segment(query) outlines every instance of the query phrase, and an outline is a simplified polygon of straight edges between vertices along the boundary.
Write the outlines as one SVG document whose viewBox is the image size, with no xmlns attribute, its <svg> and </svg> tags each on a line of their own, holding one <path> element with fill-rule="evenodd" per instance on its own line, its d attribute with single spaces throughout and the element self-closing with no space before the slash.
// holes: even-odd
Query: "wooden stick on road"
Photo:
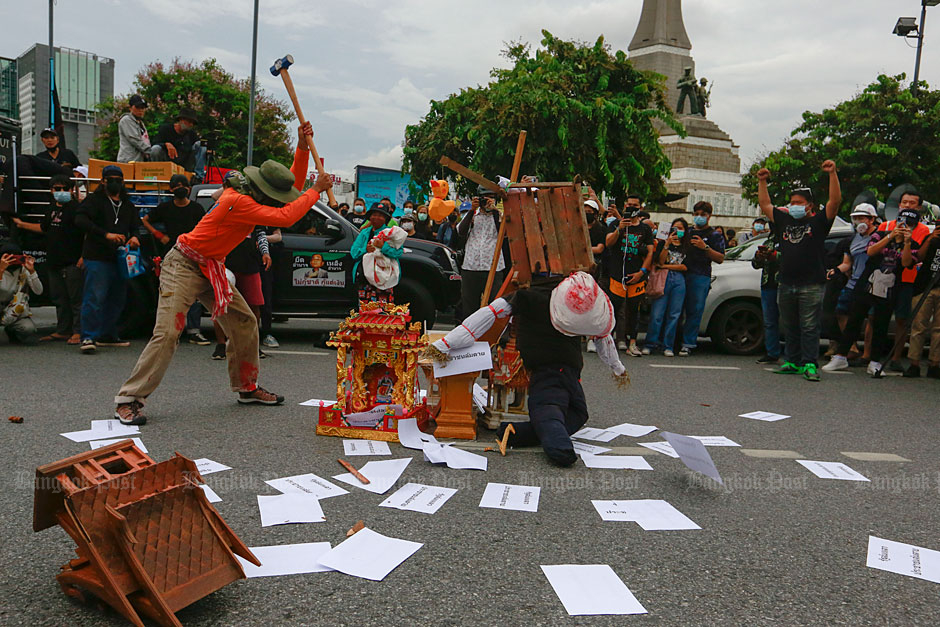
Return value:
<svg viewBox="0 0 940 627">
<path fill-rule="evenodd" d="M 336 460 L 348 471 L 357 479 L 364 484 L 370 484 L 370 480 L 363 475 L 350 463 L 343 459 Z"/>
</svg>

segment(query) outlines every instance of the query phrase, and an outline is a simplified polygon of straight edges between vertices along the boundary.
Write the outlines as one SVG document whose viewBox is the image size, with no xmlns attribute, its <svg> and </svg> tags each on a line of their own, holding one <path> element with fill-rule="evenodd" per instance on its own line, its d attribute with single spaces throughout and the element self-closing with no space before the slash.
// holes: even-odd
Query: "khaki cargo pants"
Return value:
<svg viewBox="0 0 940 627">
<path fill-rule="evenodd" d="M 912 324 L 908 357 L 911 361 L 921 361 L 923 348 L 929 334 L 930 339 L 929 360 L 930 364 L 937 364 L 940 360 L 940 287 L 936 287 L 922 297 L 924 302 Z"/>
<path fill-rule="evenodd" d="M 142 403 L 159 385 L 177 348 L 179 336 L 186 326 L 186 315 L 190 307 L 197 299 L 211 312 L 214 304 L 214 293 L 208 280 L 201 272 L 198 265 L 174 248 L 164 257 L 160 278 L 160 293 L 153 335 L 141 354 L 128 380 L 124 383 L 115 399 L 115 403 L 127 403 L 136 400 Z M 228 369 L 233 392 L 255 390 L 259 367 L 259 349 L 257 320 L 241 294 L 233 287 L 233 297 L 226 314 L 216 318 L 228 339 L 227 349 Z"/>
</svg>

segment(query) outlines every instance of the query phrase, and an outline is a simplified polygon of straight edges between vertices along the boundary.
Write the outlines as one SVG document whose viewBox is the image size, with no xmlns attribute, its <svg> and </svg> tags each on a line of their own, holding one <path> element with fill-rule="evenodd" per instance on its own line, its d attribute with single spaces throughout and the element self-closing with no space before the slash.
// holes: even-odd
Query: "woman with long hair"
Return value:
<svg viewBox="0 0 940 627">
<path fill-rule="evenodd" d="M 687 221 L 680 217 L 672 221 L 669 234 L 666 240 L 660 240 L 654 256 L 654 263 L 657 269 L 668 271 L 663 295 L 652 302 L 650 317 L 643 354 L 649 354 L 653 351 L 664 350 L 664 355 L 668 357 L 674 356 L 673 349 L 678 322 L 682 312 L 686 292 L 684 273 L 687 269 L 684 264 L 690 244 L 690 231 Z"/>
</svg>

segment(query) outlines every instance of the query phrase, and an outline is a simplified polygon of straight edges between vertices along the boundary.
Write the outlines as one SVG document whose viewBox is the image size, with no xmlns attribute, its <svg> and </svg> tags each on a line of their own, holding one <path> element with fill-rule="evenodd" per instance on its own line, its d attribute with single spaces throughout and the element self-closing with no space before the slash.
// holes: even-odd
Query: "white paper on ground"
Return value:
<svg viewBox="0 0 940 627">
<path fill-rule="evenodd" d="M 221 497 L 209 486 L 205 484 L 199 484 L 199 486 L 204 492 L 206 496 L 209 503 L 216 503 L 222 501 Z"/>
<path fill-rule="evenodd" d="M 268 496 L 257 495 L 262 527 L 295 523 L 312 523 L 326 521 L 318 499 L 310 494 L 300 493 L 288 493 L 280 495 Z"/>
<path fill-rule="evenodd" d="M 354 439 L 347 439 L 343 441 L 344 447 L 344 455 L 349 456 L 384 455 L 391 455 L 391 451 L 387 442 L 383 441 L 362 440 Z"/>
<path fill-rule="evenodd" d="M 397 428 L 399 441 L 404 447 L 418 450 L 422 450 L 424 442 L 436 442 L 436 438 L 419 430 L 416 418 L 402 419 L 397 421 Z"/>
<path fill-rule="evenodd" d="M 333 478 L 361 489 L 378 494 L 383 494 L 396 483 L 412 458 L 375 461 L 370 461 L 360 468 L 359 472 L 369 480 L 370 484 L 364 484 L 350 473 L 346 473 L 334 476 Z"/>
<path fill-rule="evenodd" d="M 819 478 L 869 482 L 870 480 L 848 466 L 840 462 L 832 462 L 801 460 L 795 460 L 800 464 L 809 470 Z"/>
<path fill-rule="evenodd" d="M 648 442 L 646 443 L 638 443 L 638 445 L 655 451 L 677 459 L 679 456 L 673 448 L 668 442 Z"/>
<path fill-rule="evenodd" d="M 201 458 L 199 459 L 193 460 L 196 465 L 198 472 L 202 475 L 210 474 L 221 471 L 229 470 L 232 468 L 225 465 L 206 458 Z"/>
<path fill-rule="evenodd" d="M 648 613 L 609 565 L 542 565 L 541 569 L 569 615 L 614 615 L 643 614 Z"/>
<path fill-rule="evenodd" d="M 318 563 L 318 558 L 330 550 L 330 542 L 315 542 L 309 543 L 252 547 L 248 548 L 262 564 L 258 567 L 239 556 L 236 556 L 248 578 L 310 573 L 315 572 L 329 572 L 333 570 Z"/>
<path fill-rule="evenodd" d="M 612 449 L 593 445 L 592 445 L 579 441 L 574 441 L 572 442 L 574 450 L 578 455 L 587 454 L 599 455 L 610 451 Z"/>
<path fill-rule="evenodd" d="M 602 456 L 585 453 L 580 456 L 586 467 L 590 468 L 613 469 L 654 470 L 643 456 Z"/>
<path fill-rule="evenodd" d="M 383 501 L 379 506 L 431 514 L 436 513 L 444 503 L 456 493 L 457 489 L 412 483 L 408 483 Z"/>
<path fill-rule="evenodd" d="M 740 414 L 739 417 L 743 417 L 761 421 L 766 421 L 771 422 L 789 418 L 792 416 L 779 414 L 771 412 L 759 411 L 754 411 L 744 414 Z"/>
<path fill-rule="evenodd" d="M 623 423 L 623 424 L 607 428 L 607 431 L 611 431 L 630 437 L 642 437 L 658 429 L 656 426 L 642 425 L 638 425 L 630 423 Z"/>
<path fill-rule="evenodd" d="M 92 450 L 95 450 L 99 448 L 125 440 L 131 439 L 136 447 L 141 450 L 145 454 L 149 452 L 142 442 L 140 438 L 136 437 L 130 437 L 128 438 L 119 438 L 107 440 L 95 440 L 89 442 Z"/>
<path fill-rule="evenodd" d="M 478 384 L 474 382 L 472 396 L 474 403 L 480 412 L 485 412 L 488 398 L 487 391 Z"/>
<path fill-rule="evenodd" d="M 540 493 L 540 487 L 515 485 L 498 483 L 488 483 L 479 505 L 482 508 L 493 508 L 532 512 L 537 512 Z"/>
<path fill-rule="evenodd" d="M 424 460 L 433 464 L 446 464 L 447 458 L 444 449 L 451 447 L 447 444 L 442 444 L 435 442 L 423 443 L 422 451 Z"/>
<path fill-rule="evenodd" d="M 603 521 L 627 521 L 636 522 L 645 530 L 689 530 L 702 528 L 664 500 L 646 499 L 644 500 L 624 500 L 620 501 L 592 500 L 593 505 Z"/>
<path fill-rule="evenodd" d="M 265 483 L 283 493 L 299 493 L 310 494 L 319 499 L 348 494 L 348 491 L 314 474 L 310 473 L 306 474 L 281 478 L 265 481 Z"/>
<path fill-rule="evenodd" d="M 424 459 L 433 464 L 445 464 L 452 469 L 486 470 L 488 462 L 487 458 L 453 446 L 449 444 L 443 444 L 436 442 L 427 442 L 423 447 Z"/>
<path fill-rule="evenodd" d="M 329 407 L 336 403 L 332 400 L 316 399 L 309 399 L 309 400 L 299 403 L 300 406 L 304 406 L 317 407 L 321 406 L 321 404 L 325 407 Z"/>
<path fill-rule="evenodd" d="M 663 431 L 663 436 L 676 452 L 681 460 L 689 469 L 707 476 L 724 485 L 720 475 L 702 441 L 696 438 Z"/>
<path fill-rule="evenodd" d="M 126 439 L 124 436 L 139 435 L 139 426 L 123 425 L 117 420 L 95 420 L 91 421 L 91 428 L 87 430 L 70 432 L 59 434 L 74 442 L 85 442 L 93 440 L 120 438 Z"/>
<path fill-rule="evenodd" d="M 868 546 L 867 563 L 868 567 L 940 583 L 940 551 L 919 547 L 912 545 L 870 536 Z"/>
<path fill-rule="evenodd" d="M 454 350 L 449 352 L 446 364 L 442 365 L 437 362 L 433 363 L 433 371 L 435 378 L 439 378 L 473 372 L 490 370 L 492 366 L 492 360 L 489 343 L 485 342 L 475 342 L 472 346 L 462 349 Z"/>
<path fill-rule="evenodd" d="M 328 552 L 320 556 L 319 564 L 353 576 L 380 581 L 423 546 L 423 544 L 385 536 L 365 527 Z"/>
<path fill-rule="evenodd" d="M 723 447 L 738 447 L 741 445 L 723 436 L 687 436 L 701 441 L 704 446 Z"/>
<path fill-rule="evenodd" d="M 604 442 L 609 442 L 620 435 L 620 433 L 609 430 L 588 427 L 584 427 L 570 437 Z"/>
</svg>

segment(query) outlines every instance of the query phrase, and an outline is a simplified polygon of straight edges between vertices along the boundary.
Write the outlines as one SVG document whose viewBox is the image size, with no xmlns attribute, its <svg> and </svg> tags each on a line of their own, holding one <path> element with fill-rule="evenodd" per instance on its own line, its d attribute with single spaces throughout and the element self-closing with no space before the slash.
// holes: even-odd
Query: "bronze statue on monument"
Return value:
<svg viewBox="0 0 940 627">
<path fill-rule="evenodd" d="M 706 110 L 709 104 L 711 88 L 706 88 L 708 82 L 706 78 L 703 78 L 697 83 L 691 67 L 685 67 L 683 75 L 677 80 L 677 87 L 679 90 L 679 97 L 676 109 L 677 114 L 684 114 L 684 105 L 687 98 L 689 102 L 689 115 L 699 115 L 704 118 L 706 115 Z"/>
</svg>

